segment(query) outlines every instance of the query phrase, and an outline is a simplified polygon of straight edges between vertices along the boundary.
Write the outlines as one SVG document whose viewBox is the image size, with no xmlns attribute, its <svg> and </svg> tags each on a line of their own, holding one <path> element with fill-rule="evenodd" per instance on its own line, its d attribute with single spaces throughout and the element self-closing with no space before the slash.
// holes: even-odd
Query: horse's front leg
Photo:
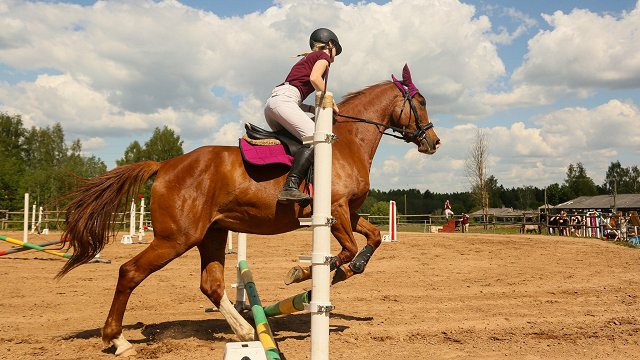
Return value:
<svg viewBox="0 0 640 360">
<path fill-rule="evenodd" d="M 364 272 L 365 268 L 376 249 L 380 246 L 382 240 L 380 232 L 377 228 L 359 215 L 354 213 L 355 214 L 351 214 L 351 223 L 354 224 L 353 231 L 362 234 L 367 240 L 367 244 L 346 264 L 341 264 L 337 269 L 332 282 L 334 284 L 347 279 L 354 275 Z"/>
<path fill-rule="evenodd" d="M 332 257 L 330 264 L 330 270 L 333 271 L 350 262 L 356 256 L 357 248 L 357 244 L 353 235 L 353 230 L 358 219 L 349 214 L 349 208 L 347 203 L 342 203 L 334 204 L 332 213 L 335 217 L 336 222 L 332 225 L 331 230 L 332 234 L 342 246 L 341 252 L 336 256 Z M 296 264 L 287 274 L 284 281 L 287 285 L 300 282 L 311 279 L 312 275 L 311 271 L 311 267 L 302 267 Z M 359 218 L 356 214 L 355 216 Z"/>
</svg>

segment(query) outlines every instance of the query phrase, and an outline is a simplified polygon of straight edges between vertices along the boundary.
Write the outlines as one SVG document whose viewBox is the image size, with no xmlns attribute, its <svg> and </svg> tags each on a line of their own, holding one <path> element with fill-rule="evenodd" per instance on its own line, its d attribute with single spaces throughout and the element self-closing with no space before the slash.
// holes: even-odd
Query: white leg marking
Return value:
<svg viewBox="0 0 640 360">
<path fill-rule="evenodd" d="M 239 338 L 242 341 L 253 341 L 255 338 L 254 333 L 255 333 L 254 329 L 238 312 L 233 305 L 229 300 L 225 291 L 220 303 L 219 311 L 225 318 L 234 332 Z"/>
<path fill-rule="evenodd" d="M 113 345 L 117 346 L 116 347 L 116 351 L 115 355 L 118 356 L 125 356 L 123 357 L 129 356 L 136 355 L 136 352 L 132 344 L 127 341 L 123 335 L 124 334 L 120 334 L 120 336 L 116 339 L 112 340 Z"/>
</svg>

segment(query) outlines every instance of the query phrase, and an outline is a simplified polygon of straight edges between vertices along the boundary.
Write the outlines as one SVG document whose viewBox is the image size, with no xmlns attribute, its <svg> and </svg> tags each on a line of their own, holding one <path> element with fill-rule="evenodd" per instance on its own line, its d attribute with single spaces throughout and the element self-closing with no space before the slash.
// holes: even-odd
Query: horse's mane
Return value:
<svg viewBox="0 0 640 360">
<path fill-rule="evenodd" d="M 382 82 L 368 86 L 358 91 L 352 92 L 345 95 L 342 100 L 340 104 L 341 105 L 347 105 L 366 92 L 374 88 L 382 86 L 391 83 L 391 81 L 384 81 Z"/>
</svg>

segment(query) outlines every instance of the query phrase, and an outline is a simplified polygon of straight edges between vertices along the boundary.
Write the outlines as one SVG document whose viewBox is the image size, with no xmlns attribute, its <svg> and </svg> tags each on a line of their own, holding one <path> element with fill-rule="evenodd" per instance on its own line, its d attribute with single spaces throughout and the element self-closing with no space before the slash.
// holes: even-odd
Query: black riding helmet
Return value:
<svg viewBox="0 0 640 360">
<path fill-rule="evenodd" d="M 328 44 L 331 40 L 336 49 L 336 55 L 340 55 L 342 48 L 339 42 L 338 38 L 334 32 L 326 28 L 317 28 L 310 36 L 310 41 L 309 39 L 310 48 L 313 49 L 314 43 L 319 43 Z"/>
</svg>

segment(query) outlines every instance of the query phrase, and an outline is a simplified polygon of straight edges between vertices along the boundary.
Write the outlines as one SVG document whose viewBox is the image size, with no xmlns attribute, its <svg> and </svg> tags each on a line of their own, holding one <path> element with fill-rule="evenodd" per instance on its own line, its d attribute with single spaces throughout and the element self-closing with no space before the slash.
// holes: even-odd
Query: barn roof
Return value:
<svg viewBox="0 0 640 360">
<path fill-rule="evenodd" d="M 499 217 L 504 217 L 521 216 L 525 213 L 531 213 L 531 211 L 523 210 L 519 210 L 511 208 L 489 208 L 487 210 L 488 214 Z M 479 210 L 469 214 L 471 217 L 475 217 L 482 216 L 483 214 L 482 210 Z"/>
<path fill-rule="evenodd" d="M 577 198 L 555 206 L 552 208 L 559 209 L 609 209 L 614 207 L 614 200 L 612 195 L 599 195 L 595 196 L 582 196 Z M 640 208 L 640 194 L 617 194 L 615 198 L 615 207 L 619 209 L 636 209 Z"/>
</svg>

